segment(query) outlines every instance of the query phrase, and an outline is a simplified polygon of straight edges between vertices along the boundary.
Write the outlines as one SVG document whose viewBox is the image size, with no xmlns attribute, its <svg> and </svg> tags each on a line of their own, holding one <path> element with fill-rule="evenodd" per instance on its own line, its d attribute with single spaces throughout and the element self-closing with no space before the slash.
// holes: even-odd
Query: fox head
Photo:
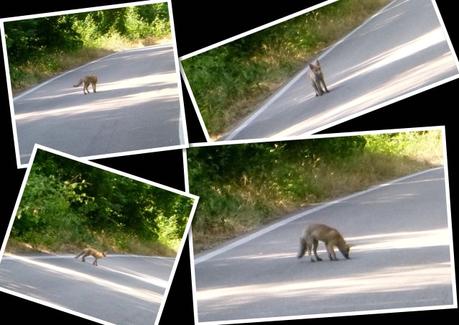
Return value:
<svg viewBox="0 0 459 325">
<path fill-rule="evenodd" d="M 107 256 L 107 252 L 102 252 L 102 254 L 105 258 Z"/>
<path fill-rule="evenodd" d="M 346 259 L 350 259 L 349 255 L 350 251 L 350 247 L 352 246 L 346 243 L 345 243 L 339 247 L 338 248 L 339 250 Z"/>
<path fill-rule="evenodd" d="M 310 63 L 308 64 L 311 71 L 316 72 L 314 73 L 318 73 L 321 72 L 321 68 L 320 63 L 317 59 L 315 62 L 316 63 Z"/>
</svg>

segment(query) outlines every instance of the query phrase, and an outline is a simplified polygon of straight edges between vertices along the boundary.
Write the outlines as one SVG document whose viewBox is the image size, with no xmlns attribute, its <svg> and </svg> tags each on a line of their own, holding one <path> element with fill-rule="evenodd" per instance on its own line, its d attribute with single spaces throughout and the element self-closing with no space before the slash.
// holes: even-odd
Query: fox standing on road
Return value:
<svg viewBox="0 0 459 325">
<path fill-rule="evenodd" d="M 100 252 L 92 248 L 84 248 L 79 254 L 74 257 L 76 258 L 80 258 L 78 257 L 82 256 L 82 262 L 85 262 L 85 258 L 90 255 L 94 257 L 93 265 L 97 266 L 97 260 L 107 256 L 105 252 Z"/>
<path fill-rule="evenodd" d="M 320 63 L 317 59 L 314 63 L 309 63 L 309 76 L 312 82 L 312 85 L 316 93 L 316 96 L 321 96 L 325 93 L 329 92 L 325 83 L 323 72 L 322 72 Z"/>
<path fill-rule="evenodd" d="M 88 75 L 83 78 L 79 80 L 79 82 L 75 85 L 72 86 L 77 87 L 78 87 L 83 84 L 83 92 L 84 94 L 88 93 L 89 95 L 89 91 L 88 89 L 89 85 L 91 85 L 94 93 L 96 93 L 96 85 L 98 80 L 96 75 Z"/>
<path fill-rule="evenodd" d="M 325 244 L 330 260 L 337 260 L 337 258 L 334 249 L 335 245 L 347 260 L 349 257 L 350 245 L 347 244 L 341 234 L 335 229 L 326 225 L 322 224 L 311 224 L 306 227 L 303 235 L 300 239 L 300 250 L 297 256 L 300 259 L 305 253 L 307 249 L 308 255 L 311 256 L 311 262 L 315 262 L 314 258 L 311 255 L 311 248 L 318 262 L 323 260 L 318 256 L 317 252 L 318 242 L 322 240 Z"/>
</svg>

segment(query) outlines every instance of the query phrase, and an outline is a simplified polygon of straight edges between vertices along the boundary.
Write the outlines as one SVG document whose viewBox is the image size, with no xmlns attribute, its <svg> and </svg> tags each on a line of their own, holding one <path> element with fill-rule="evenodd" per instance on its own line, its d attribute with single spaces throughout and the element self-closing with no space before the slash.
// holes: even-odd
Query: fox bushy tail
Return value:
<svg viewBox="0 0 459 325">
<path fill-rule="evenodd" d="M 77 87 L 81 85 L 82 85 L 83 81 L 83 79 L 80 79 L 78 83 L 79 84 L 73 85 L 73 87 Z"/>
</svg>

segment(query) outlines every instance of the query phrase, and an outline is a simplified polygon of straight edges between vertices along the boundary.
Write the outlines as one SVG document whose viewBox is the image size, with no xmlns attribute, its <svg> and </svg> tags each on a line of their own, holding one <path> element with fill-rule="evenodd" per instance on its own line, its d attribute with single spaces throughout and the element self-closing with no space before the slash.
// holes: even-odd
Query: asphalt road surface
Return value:
<svg viewBox="0 0 459 325">
<path fill-rule="evenodd" d="M 182 127 L 176 71 L 172 45 L 162 45 L 124 51 L 106 57 L 67 73 L 15 98 L 14 103 L 14 111 L 21 164 L 27 164 L 34 145 L 37 143 L 81 157 L 115 154 L 128 151 L 143 150 L 180 145 L 185 143 L 181 131 Z M 79 79 L 88 74 L 98 75 L 97 93 L 93 93 L 89 86 L 90 94 L 83 95 L 83 86 L 73 87 Z"/>
<path fill-rule="evenodd" d="M 450 232 L 448 222 L 443 168 L 437 168 L 396 181 L 337 201 L 333 204 L 323 205 L 297 213 L 284 221 L 195 257 L 195 269 L 199 322 L 296 316 L 311 317 L 317 314 L 373 311 L 397 308 L 444 306 L 453 304 L 452 275 L 453 271 L 450 260 Z M 297 259 L 299 240 L 305 225 L 314 222 L 320 222 L 336 227 L 353 246 L 350 253 L 351 259 L 347 260 L 337 251 L 338 261 L 329 261 L 324 244 L 320 242 L 318 252 L 324 261 L 312 263 L 308 256 Z"/>
<path fill-rule="evenodd" d="M 83 315 L 118 324 L 153 324 L 155 320 L 164 292 L 167 286 L 174 259 L 153 257 L 136 256 L 108 255 L 105 259 L 100 259 L 97 266 L 92 265 L 93 257 L 88 257 L 85 264 L 71 256 L 5 256 L 0 265 L 0 287 L 7 289 L 19 294 L 77 312 Z"/>
<path fill-rule="evenodd" d="M 283 138 L 315 133 L 326 128 L 375 109 L 381 104 L 412 92 L 419 91 L 424 87 L 457 76 L 458 72 L 455 56 L 450 51 L 444 31 L 437 17 L 431 0 L 396 0 L 375 16 L 340 42 L 323 53 L 320 59 L 321 64 L 330 93 L 320 97 L 315 96 L 306 69 L 297 74 L 293 79 L 270 98 L 253 114 L 225 136 L 222 140 L 273 138 Z"/>
</svg>

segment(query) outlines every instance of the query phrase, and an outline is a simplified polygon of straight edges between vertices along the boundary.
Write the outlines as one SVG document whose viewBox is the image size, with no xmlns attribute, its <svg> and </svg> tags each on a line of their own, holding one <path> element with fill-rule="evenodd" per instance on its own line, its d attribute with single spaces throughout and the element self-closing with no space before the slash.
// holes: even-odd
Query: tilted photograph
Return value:
<svg viewBox="0 0 459 325">
<path fill-rule="evenodd" d="M 458 61 L 435 1 L 429 0 L 342 0 L 328 1 L 193 52 L 180 57 L 182 75 L 208 142 L 217 141 L 239 143 L 250 140 L 285 140 L 299 138 L 310 135 L 458 78 L 459 74 Z"/>
<path fill-rule="evenodd" d="M 457 308 L 457 303 L 445 136 L 443 127 L 321 135 L 305 140 L 262 143 L 217 145 L 213 144 L 188 149 L 189 190 L 201 198 L 193 220 L 190 245 L 194 284 L 195 318 L 199 324 L 243 323 L 429 310 Z"/>
<path fill-rule="evenodd" d="M 158 324 L 160 317 L 186 238 L 197 203 L 197 197 L 93 163 L 81 161 L 76 158 L 45 147 L 37 146 L 32 155 L 33 163 L 29 165 L 1 250 L 0 277 L 0 291 L 52 308 L 103 324 Z"/>
<path fill-rule="evenodd" d="M 146 1 L 141 3 L 120 5 L 0 19 L 0 23 L 17 162 L 19 168 L 26 167 L 35 143 L 80 157 L 89 158 L 99 158 L 183 148 L 188 144 L 180 79 L 179 65 L 173 28 L 172 10 L 168 1 Z"/>
</svg>

